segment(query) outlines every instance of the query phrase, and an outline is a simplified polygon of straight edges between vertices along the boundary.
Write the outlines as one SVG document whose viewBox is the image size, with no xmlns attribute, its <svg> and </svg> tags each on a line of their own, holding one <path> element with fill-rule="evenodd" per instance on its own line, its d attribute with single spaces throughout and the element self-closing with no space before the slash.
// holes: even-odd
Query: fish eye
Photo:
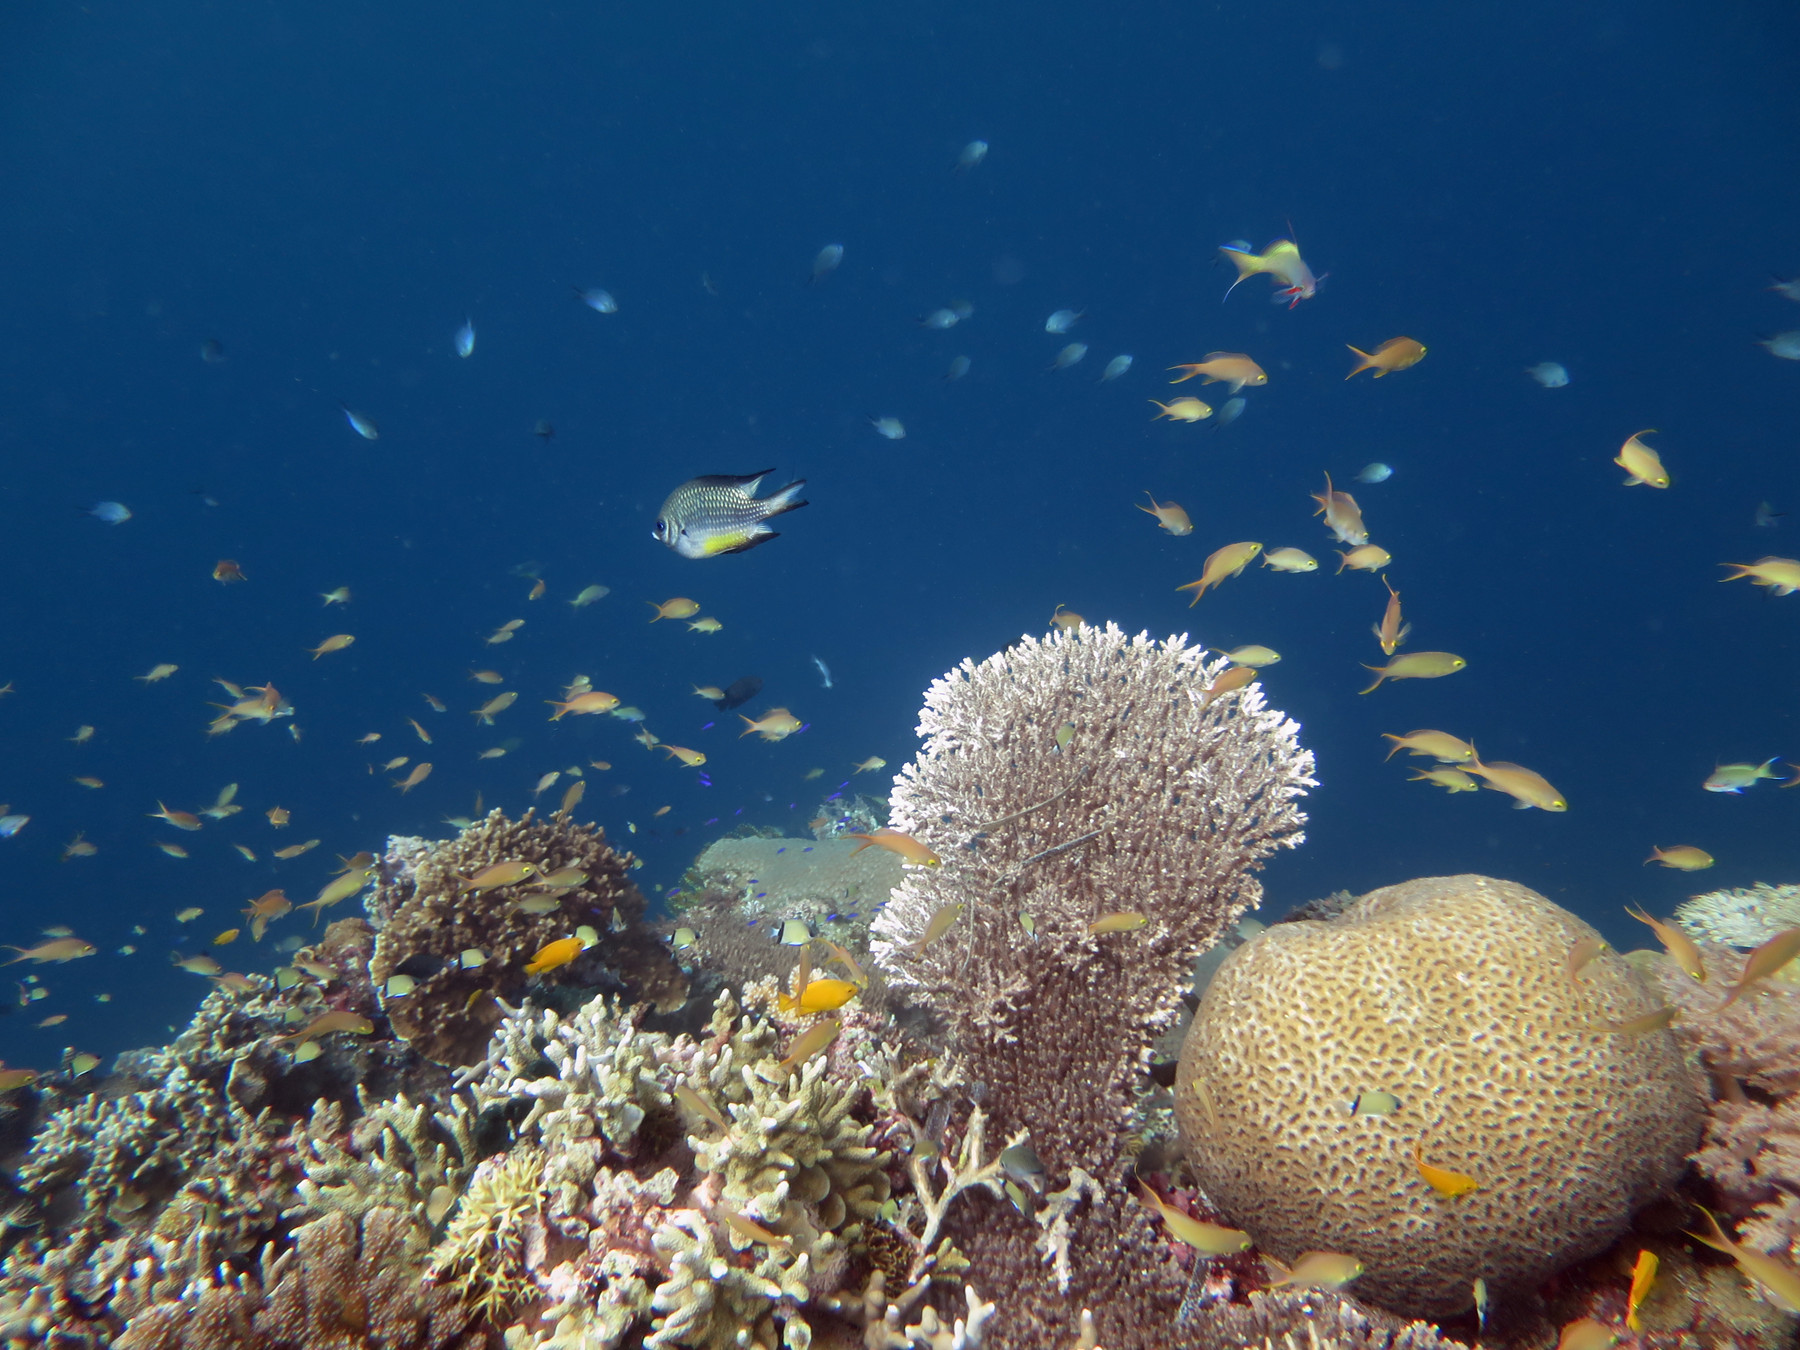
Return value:
<svg viewBox="0 0 1800 1350">
<path fill-rule="evenodd" d="M 666 533 L 666 522 L 660 519 L 654 523 L 652 532 L 653 538 L 659 539 L 663 538 Z"/>
</svg>

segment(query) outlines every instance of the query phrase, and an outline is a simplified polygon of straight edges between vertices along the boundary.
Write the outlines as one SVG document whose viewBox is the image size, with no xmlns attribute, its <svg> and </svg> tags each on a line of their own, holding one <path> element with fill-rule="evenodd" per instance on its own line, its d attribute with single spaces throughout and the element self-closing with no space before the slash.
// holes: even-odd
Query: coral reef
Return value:
<svg viewBox="0 0 1800 1350">
<path fill-rule="evenodd" d="M 514 998 L 533 979 L 526 969 L 539 949 L 588 925 L 601 939 L 577 961 L 545 977 L 553 983 L 599 984 L 669 1012 L 686 1001 L 686 980 L 654 933 L 642 921 L 646 901 L 627 876 L 633 859 L 610 849 L 600 829 L 571 822 L 563 813 L 537 820 L 531 810 L 515 822 L 496 809 L 449 841 L 393 840 L 381 864 L 380 883 L 369 905 L 380 926 L 369 974 L 378 990 L 396 973 L 412 977 L 410 993 L 383 1001 L 396 1033 L 436 1063 L 459 1067 L 479 1058 L 502 1013 L 488 993 Z M 468 880 L 499 864 L 531 863 L 531 875 L 518 883 L 472 893 Z M 583 874 L 581 882 L 556 890 L 561 899 L 546 909 L 533 901 L 547 898 L 536 878 L 569 869 Z M 478 964 L 464 954 L 480 953 Z"/>
<path fill-rule="evenodd" d="M 967 661 L 929 689 L 919 728 L 926 746 L 895 782 L 892 825 L 933 849 L 942 865 L 910 868 L 875 926 L 874 953 L 892 983 L 943 1017 L 950 1046 L 1001 1133 L 1025 1130 L 1053 1180 L 1080 1168 L 1098 1183 L 1064 1223 L 1065 1283 L 1040 1255 L 1038 1224 L 979 1194 L 954 1223 L 977 1285 L 1007 1289 L 1007 1313 L 995 1330 L 1001 1346 L 1037 1346 L 1074 1338 L 1077 1311 L 1091 1307 L 1110 1350 L 1152 1343 L 1151 1318 L 1172 1310 L 1181 1293 L 1174 1272 L 1159 1276 L 1155 1230 L 1139 1205 L 1124 1195 L 1132 1112 L 1151 1044 L 1171 1022 L 1196 958 L 1260 893 L 1250 873 L 1273 851 L 1300 842 L 1297 798 L 1310 783 L 1311 756 L 1297 747 L 1295 724 L 1265 707 L 1257 686 L 1214 697 L 1206 688 L 1225 666 L 1178 638 L 1157 642 L 1107 625 L 1030 638 L 978 665 Z M 1121 931 L 1090 933 L 1091 923 L 1119 913 Z"/>
<path fill-rule="evenodd" d="M 1500 1296 L 1516 1295 L 1616 1239 L 1639 1207 L 1669 1191 L 1700 1130 L 1704 1102 L 1668 1031 L 1614 1032 L 1660 1004 L 1626 961 L 1605 954 L 1571 980 L 1565 972 L 1569 949 L 1594 931 L 1575 916 L 1521 886 L 1478 876 L 1419 879 L 1366 894 L 1334 921 L 1274 925 L 1232 955 L 1210 985 L 1187 1038 L 1176 1086 L 1176 1106 L 1193 1169 L 1209 1198 L 1264 1249 L 1287 1261 L 1308 1250 L 1345 1251 L 1364 1263 L 1356 1294 L 1407 1315 L 1444 1316 L 1465 1311 L 1477 1276 Z M 1428 1182 L 1418 1159 L 1474 1179 L 1479 1189 L 1456 1195 Z M 1391 1112 L 1361 1113 L 1352 1104 L 1377 1089 L 1399 1099 Z"/>
<path fill-rule="evenodd" d="M 1800 999 L 1786 982 L 1775 982 L 1723 1009 L 1719 987 L 1736 981 L 1745 963 L 1745 955 L 1721 944 L 1702 942 L 1700 948 L 1708 980 L 1703 987 L 1675 968 L 1674 963 L 1658 957 L 1654 968 L 1666 997 L 1683 1010 L 1676 1031 L 1698 1056 L 1714 1090 L 1704 1141 L 1694 1159 L 1699 1173 L 1715 1189 L 1711 1199 L 1729 1218 L 1739 1220 L 1737 1236 L 1749 1246 L 1791 1261 L 1800 1260 L 1800 1005 Z"/>
<path fill-rule="evenodd" d="M 1346 1298 L 1321 1291 L 1268 1290 L 1251 1293 L 1243 1304 L 1220 1303 L 1182 1325 L 1187 1334 L 1170 1342 L 1188 1350 L 1241 1350 L 1246 1346 L 1264 1350 L 1434 1350 L 1458 1344 L 1441 1337 L 1435 1325 L 1419 1322 L 1408 1323 Z"/>
</svg>

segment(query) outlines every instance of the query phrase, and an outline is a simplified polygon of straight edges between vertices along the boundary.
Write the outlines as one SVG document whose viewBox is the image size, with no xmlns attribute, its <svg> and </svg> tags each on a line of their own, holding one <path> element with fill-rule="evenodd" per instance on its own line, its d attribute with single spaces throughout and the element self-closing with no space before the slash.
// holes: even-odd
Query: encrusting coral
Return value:
<svg viewBox="0 0 1800 1350">
<path fill-rule="evenodd" d="M 1501 1298 L 1529 1291 L 1561 1268 L 1600 1251 L 1622 1233 L 1636 1210 L 1670 1190 L 1700 1130 L 1704 1103 L 1670 1032 L 1629 1026 L 1662 1002 L 1624 959 L 1605 953 L 1568 976 L 1568 952 L 1595 932 L 1580 919 L 1522 886 L 1480 876 L 1419 879 L 1366 894 L 1333 921 L 1275 924 L 1234 952 L 1208 986 L 1185 1043 L 1176 1084 L 1176 1106 L 1191 1165 L 1208 1198 L 1267 1252 L 1287 1262 L 1310 1250 L 1348 1253 L 1364 1265 L 1353 1292 L 1397 1313 L 1442 1317 L 1464 1311 L 1478 1276 Z M 1366 1111 L 1355 1104 L 1376 1092 L 1394 1099 Z"/>
<path fill-rule="evenodd" d="M 1040 1256 L 1038 1224 L 1000 1203 L 976 1203 L 954 1225 L 977 1285 L 1007 1290 L 1006 1317 L 994 1325 L 998 1345 L 1032 1347 L 1074 1338 L 1078 1309 L 1091 1307 L 1108 1350 L 1158 1343 L 1155 1328 L 1180 1299 L 1179 1273 L 1165 1267 L 1154 1225 L 1124 1189 L 1132 1108 L 1151 1044 L 1172 1019 L 1194 961 L 1261 893 L 1251 873 L 1272 851 L 1299 843 L 1303 818 L 1295 801 L 1311 783 L 1312 756 L 1298 747 L 1296 724 L 1265 707 L 1258 686 L 1215 694 L 1207 688 L 1227 666 L 1180 638 L 1129 637 L 1111 625 L 1028 639 L 978 665 L 969 660 L 930 687 L 918 727 L 926 745 L 895 781 L 891 825 L 931 848 L 941 865 L 910 868 L 875 926 L 874 954 L 891 982 L 942 1015 L 951 1048 L 1002 1134 L 1025 1130 L 1052 1179 L 1082 1168 L 1097 1185 L 1065 1218 L 1066 1282 Z"/>
<path fill-rule="evenodd" d="M 539 950 L 586 925 L 599 939 L 577 962 L 548 978 L 560 982 L 566 974 L 589 986 L 601 982 L 667 1012 L 686 1001 L 686 980 L 659 939 L 642 921 L 646 901 L 628 876 L 632 858 L 610 849 L 600 828 L 573 823 L 563 813 L 537 820 L 529 810 L 515 822 L 496 809 L 449 841 L 393 840 L 380 865 L 380 882 L 371 904 L 380 928 L 369 973 L 376 988 L 386 989 L 391 975 L 404 974 L 413 982 L 404 997 L 387 997 L 383 1005 L 397 1033 L 433 1061 L 456 1067 L 478 1060 L 502 1013 L 488 994 L 516 997 L 533 977 L 525 970 Z M 469 880 L 505 864 L 529 864 L 529 871 L 516 883 L 475 892 Z M 570 871 L 581 874 L 580 881 L 550 889 L 539 878 Z"/>
</svg>

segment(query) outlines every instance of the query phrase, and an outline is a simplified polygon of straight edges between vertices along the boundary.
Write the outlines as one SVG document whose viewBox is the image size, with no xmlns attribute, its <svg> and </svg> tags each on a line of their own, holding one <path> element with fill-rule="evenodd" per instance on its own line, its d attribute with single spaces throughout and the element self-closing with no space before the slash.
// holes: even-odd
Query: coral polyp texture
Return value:
<svg viewBox="0 0 1800 1350">
<path fill-rule="evenodd" d="M 1362 1260 L 1356 1295 L 1404 1315 L 1442 1317 L 1465 1311 L 1477 1277 L 1499 1296 L 1527 1293 L 1561 1268 L 1601 1251 L 1625 1229 L 1634 1211 L 1670 1190 L 1699 1134 L 1704 1108 L 1699 1086 L 1671 1032 L 1630 1026 L 1663 1004 L 1625 959 L 1606 952 L 1569 976 L 1569 952 L 1595 932 L 1577 917 L 1523 886 L 1478 875 L 1419 879 L 1368 893 L 1332 921 L 1275 924 L 1224 962 L 1206 991 L 1183 1049 L 1175 1102 L 1191 1164 L 1208 1197 L 1267 1252 L 1289 1262 L 1305 1251 L 1344 1252 Z M 1378 1110 L 1354 1110 L 1353 1103 L 1373 1092 L 1392 1095 Z"/>
<path fill-rule="evenodd" d="M 1007 1289 L 1006 1313 L 993 1324 L 997 1345 L 1035 1346 L 1075 1340 L 1078 1310 L 1091 1308 L 1108 1350 L 1160 1342 L 1149 1322 L 1171 1315 L 1180 1297 L 1179 1273 L 1166 1267 L 1155 1227 L 1124 1187 L 1133 1106 L 1153 1039 L 1171 1023 L 1194 961 L 1261 893 L 1252 871 L 1273 852 L 1301 841 L 1298 798 L 1311 783 L 1312 756 L 1298 747 L 1296 724 L 1265 706 L 1258 685 L 1216 694 L 1208 687 L 1226 667 L 1180 637 L 1159 641 L 1106 625 L 1029 638 L 979 664 L 968 660 L 929 688 L 918 729 L 926 744 L 895 781 L 890 825 L 932 849 L 940 864 L 909 867 L 874 929 L 873 953 L 893 986 L 942 1016 L 950 1046 L 1003 1138 L 1025 1129 L 1055 1188 L 1081 1170 L 1094 1184 L 1071 1192 L 1054 1232 L 1002 1205 L 976 1204 L 950 1226 L 978 1286 Z"/>
</svg>

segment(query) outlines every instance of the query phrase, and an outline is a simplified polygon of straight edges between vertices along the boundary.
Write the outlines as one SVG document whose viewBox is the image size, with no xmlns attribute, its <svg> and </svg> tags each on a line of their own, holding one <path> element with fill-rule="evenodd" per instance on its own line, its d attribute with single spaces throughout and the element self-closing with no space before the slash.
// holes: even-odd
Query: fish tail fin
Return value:
<svg viewBox="0 0 1800 1350">
<path fill-rule="evenodd" d="M 1358 373 L 1373 366 L 1374 361 L 1370 354 L 1356 348 L 1352 345 L 1346 344 L 1349 349 L 1360 358 L 1359 364 L 1344 378 L 1348 380 Z"/>
<path fill-rule="evenodd" d="M 1364 668 L 1377 674 L 1377 680 L 1367 688 L 1358 693 L 1364 695 L 1374 691 L 1387 677 L 1386 668 L 1370 667 L 1365 664 Z"/>
<path fill-rule="evenodd" d="M 780 514 L 806 506 L 810 502 L 798 496 L 805 485 L 806 479 L 797 479 L 784 486 L 777 492 L 759 503 L 763 511 L 762 519 L 766 520 Z"/>
<path fill-rule="evenodd" d="M 1403 748 L 1404 738 L 1391 735 L 1387 733 L 1382 733 L 1383 738 L 1388 739 L 1394 742 L 1393 746 L 1388 754 L 1384 759 L 1384 763 L 1389 760 Z"/>
<path fill-rule="evenodd" d="M 1735 1255 L 1736 1248 L 1711 1211 L 1702 1206 L 1696 1206 L 1705 1218 L 1711 1233 L 1704 1235 L 1688 1231 L 1687 1235 L 1715 1250 L 1731 1255 Z"/>
</svg>

